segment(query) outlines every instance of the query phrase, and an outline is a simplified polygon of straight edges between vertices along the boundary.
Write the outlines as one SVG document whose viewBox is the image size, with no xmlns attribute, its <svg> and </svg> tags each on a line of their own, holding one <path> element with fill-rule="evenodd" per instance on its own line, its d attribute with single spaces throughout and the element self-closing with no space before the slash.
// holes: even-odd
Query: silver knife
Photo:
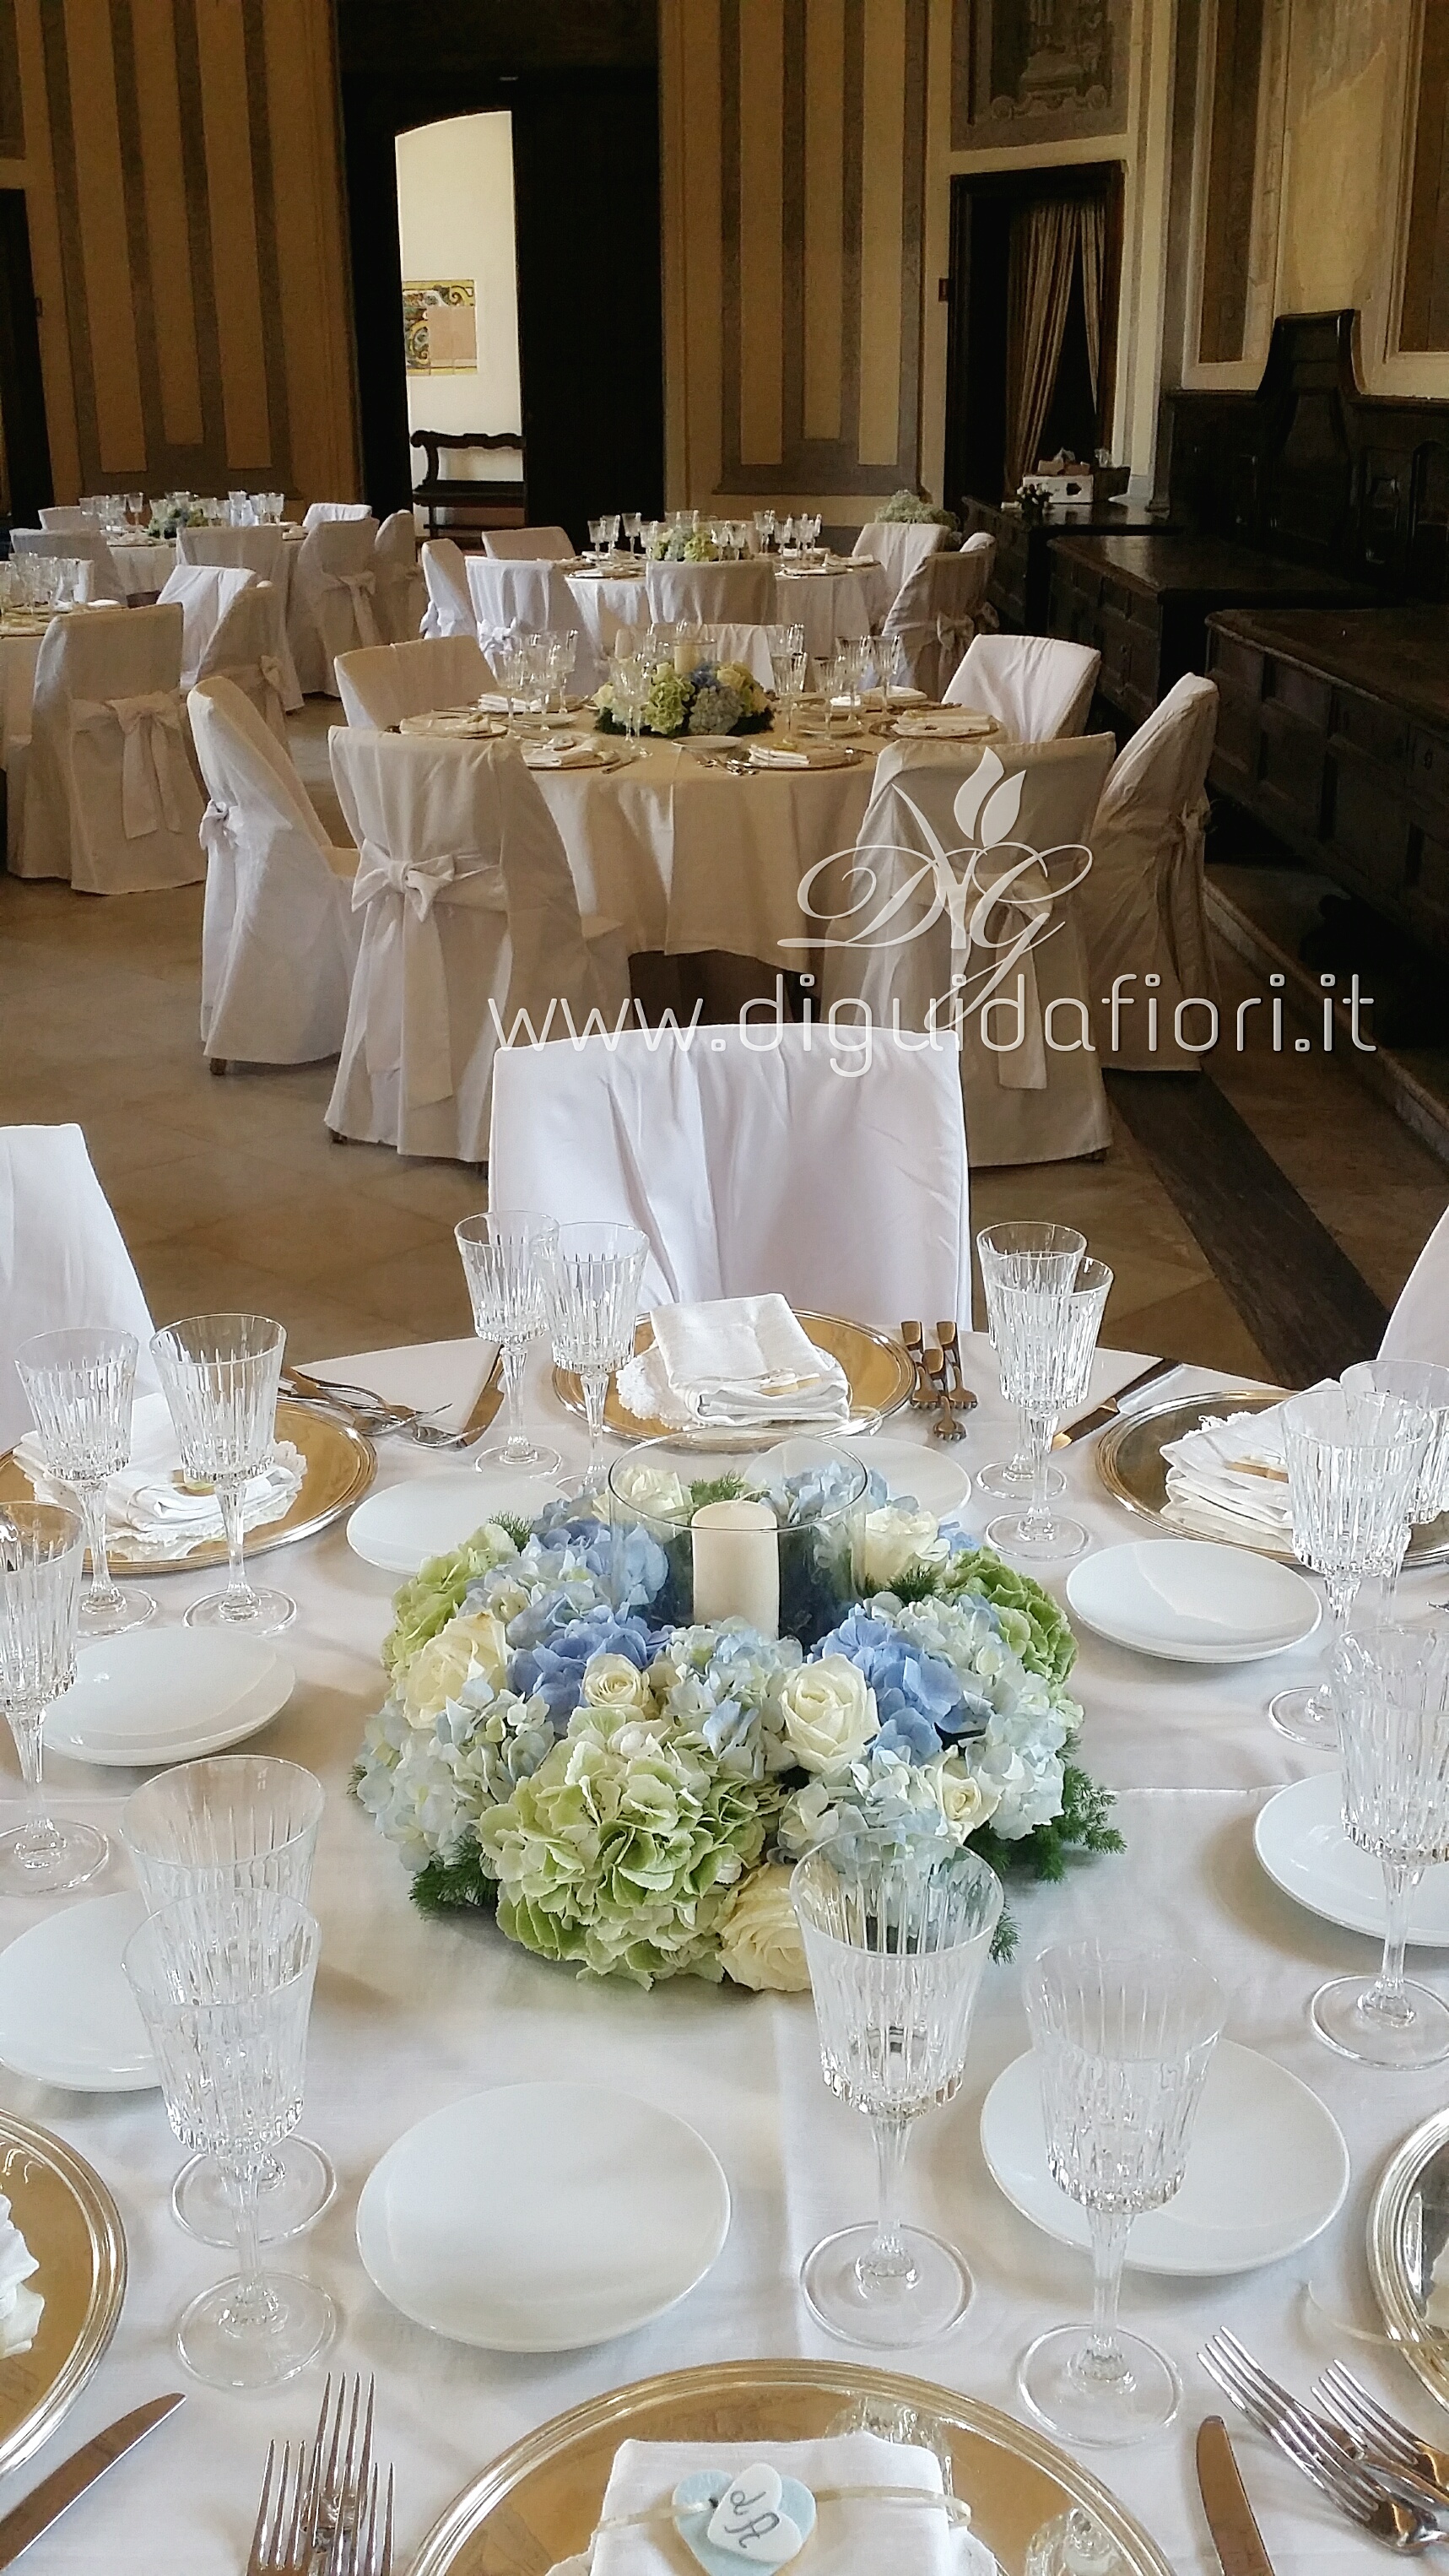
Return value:
<svg viewBox="0 0 1449 2576">
<path fill-rule="evenodd" d="M 1210 2415 L 1199 2427 L 1196 2446 L 1197 2474 L 1202 2501 L 1224 2576 L 1274 2576 L 1237 2464 L 1223 2419 Z"/>
<path fill-rule="evenodd" d="M 1064 1447 L 1102 1428 L 1116 1418 L 1126 1398 L 1154 1384 L 1185 1364 L 1170 1359 L 1159 1359 L 1150 1364 L 1111 1396 L 1058 1434 L 1053 1443 L 1054 1448 Z"/>
<path fill-rule="evenodd" d="M 183 2392 L 173 2392 L 148 2402 L 101 2432 L 44 2479 L 24 2500 L 0 2521 L 0 2568 L 6 2568 L 118 2459 L 184 2401 Z"/>
</svg>

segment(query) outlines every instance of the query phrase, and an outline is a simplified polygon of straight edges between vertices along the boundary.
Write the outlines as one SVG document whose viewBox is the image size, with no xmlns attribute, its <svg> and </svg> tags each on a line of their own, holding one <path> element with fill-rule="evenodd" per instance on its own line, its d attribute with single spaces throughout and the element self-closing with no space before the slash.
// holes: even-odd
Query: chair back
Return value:
<svg viewBox="0 0 1449 2576">
<path fill-rule="evenodd" d="M 1220 702 L 1215 683 L 1192 673 L 1179 679 L 1133 734 L 1111 767 L 1098 810 L 1097 826 L 1114 825 L 1136 810 L 1180 817 L 1204 797 L 1207 771 L 1213 749 Z"/>
<path fill-rule="evenodd" d="M 874 521 L 863 526 L 853 549 L 853 556 L 878 561 L 885 572 L 893 599 L 897 595 L 921 563 L 942 547 L 947 533 L 945 526 L 931 521 Z"/>
<path fill-rule="evenodd" d="M 379 630 L 389 642 L 399 643 L 416 639 L 422 626 L 427 599 L 426 587 L 419 568 L 417 528 L 412 509 L 394 511 L 382 522 L 375 541 L 373 567 L 376 580 L 376 613 Z"/>
<path fill-rule="evenodd" d="M 271 583 L 250 576 L 224 607 L 198 669 L 198 682 L 224 676 L 242 692 L 277 739 L 285 744 L 285 663 L 281 590 Z"/>
<path fill-rule="evenodd" d="M 970 1317 L 971 1256 L 966 1146 L 955 1050 L 912 1046 L 877 1029 L 868 1047 L 788 1024 L 776 1030 L 711 1029 L 706 1036 L 649 1031 L 573 1044 L 511 1047 L 496 1064 L 489 1195 L 496 1206 L 533 1205 L 562 1221 L 623 1220 L 640 1227 L 650 1242 L 643 1297 L 647 1305 L 781 1291 L 798 1309 L 846 1315 L 895 1335 L 905 1314 Z"/>
<path fill-rule="evenodd" d="M 1449 1366 L 1449 1206 L 1445 1209 L 1418 1258 L 1393 1308 L 1378 1355 L 1385 1358 L 1419 1360 Z"/>
<path fill-rule="evenodd" d="M 42 531 L 54 531 L 85 529 L 93 525 L 91 518 L 79 505 L 54 505 L 43 507 L 38 512 Z"/>
<path fill-rule="evenodd" d="M 777 621 L 775 571 L 766 560 L 713 563 L 649 562 L 645 579 L 652 623 L 697 622 L 766 625 Z"/>
<path fill-rule="evenodd" d="M 1061 639 L 1027 635 L 977 634 L 943 692 L 945 703 L 977 707 L 995 716 L 1012 742 L 1037 743 L 1082 733 L 1089 714 L 1101 661 L 1100 652 Z"/>
<path fill-rule="evenodd" d="M 566 530 L 558 525 L 482 531 L 483 549 L 488 556 L 503 560 L 539 560 L 572 561 L 576 556 L 576 549 Z"/>
<path fill-rule="evenodd" d="M 294 565 L 290 614 L 293 653 L 304 690 L 336 694 L 333 666 L 337 654 L 380 642 L 375 613 L 376 579 L 373 563 L 377 524 L 368 514 L 318 520 L 302 540 Z"/>
<path fill-rule="evenodd" d="M 926 553 L 900 587 L 884 621 L 883 634 L 899 638 L 906 660 L 911 684 L 937 700 L 974 638 L 976 616 L 987 589 L 995 543 L 987 537 L 986 550 Z"/>
<path fill-rule="evenodd" d="M 486 651 L 486 639 L 519 628 L 535 632 L 577 630 L 582 623 L 567 579 L 553 559 L 510 560 L 472 554 L 466 558 L 466 575 L 474 612 L 475 630 Z"/>
<path fill-rule="evenodd" d="M 361 521 L 372 516 L 367 502 L 330 502 L 318 501 L 310 504 L 305 511 L 302 524 L 305 531 L 310 532 L 320 525 Z"/>
<path fill-rule="evenodd" d="M 1133 735 L 1108 774 L 1092 829 L 1093 865 L 1077 899 L 1086 939 L 1095 1041 L 1105 1064 L 1137 1072 L 1193 1073 L 1203 1069 L 1199 1043 L 1212 1034 L 1212 1009 L 1180 1013 L 1179 1006 L 1193 1000 L 1216 1007 L 1217 977 L 1207 918 L 1204 855 L 1208 808 L 1206 781 L 1218 714 L 1218 691 L 1210 680 L 1189 674 L 1179 680 Z M 1145 1004 L 1155 993 L 1157 1009 L 1149 1014 Z"/>
<path fill-rule="evenodd" d="M 90 609 L 52 617 L 37 660 L 31 750 L 27 764 L 25 816 L 18 873 L 67 877 L 78 889 L 91 892 L 137 891 L 196 881 L 204 872 L 197 832 L 202 802 L 186 749 L 180 678 L 184 614 L 179 602 L 140 608 Z"/>
<path fill-rule="evenodd" d="M 274 524 L 245 527 L 204 528 L 182 527 L 176 533 L 177 564 L 242 567 L 274 585 L 282 582 L 285 538 L 283 530 Z"/>
<path fill-rule="evenodd" d="M 12 553 L 85 562 L 90 566 L 86 595 L 92 600 L 124 605 L 125 596 L 105 534 L 91 521 L 60 531 L 13 528 L 10 533 Z"/>
<path fill-rule="evenodd" d="M 469 587 L 466 556 L 453 539 L 434 538 L 421 546 L 421 561 L 428 601 L 423 628 L 424 637 L 467 636 L 476 641 L 477 622 Z"/>
<path fill-rule="evenodd" d="M 386 731 L 395 728 L 409 709 L 403 704 L 401 678 L 395 658 L 396 648 L 390 644 L 377 644 L 337 656 L 333 672 L 347 725 Z"/>
<path fill-rule="evenodd" d="M 113 1213 L 93 1169 L 81 1128 L 74 1124 L 0 1126 L 0 1451 L 6 1451 L 34 1428 L 30 1408 L 13 1359 L 18 1348 L 40 1331 L 85 1327 L 131 1331 L 139 1343 L 137 1391 L 150 1393 L 158 1386 L 150 1351 L 152 1322 L 141 1286 Z"/>
<path fill-rule="evenodd" d="M 180 684 L 188 689 L 199 675 L 220 620 L 238 595 L 255 582 L 257 576 L 242 567 L 178 564 L 167 579 L 159 596 L 160 604 L 180 604 L 184 618 Z"/>
</svg>

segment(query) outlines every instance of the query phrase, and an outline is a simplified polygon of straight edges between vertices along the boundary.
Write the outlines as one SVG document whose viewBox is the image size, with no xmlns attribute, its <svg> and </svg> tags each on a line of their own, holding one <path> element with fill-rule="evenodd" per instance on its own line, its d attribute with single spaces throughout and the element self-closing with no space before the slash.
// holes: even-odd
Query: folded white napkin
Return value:
<svg viewBox="0 0 1449 2576">
<path fill-rule="evenodd" d="M 185 1491 L 180 1451 L 164 1393 L 138 1397 L 134 1405 L 131 1464 L 109 1482 L 106 1498 L 107 1547 L 116 1561 L 161 1562 L 183 1559 L 197 1544 L 223 1536 L 221 1513 L 213 1494 Z M 248 1532 L 285 1516 L 301 1487 L 306 1467 L 301 1452 L 287 1441 L 276 1443 L 270 1467 L 249 1482 L 243 1495 L 242 1524 Z M 63 1499 L 66 1489 L 45 1479 L 43 1447 L 33 1433 L 17 1444 L 14 1455 L 47 1500 Z"/>
<path fill-rule="evenodd" d="M 1195 1534 L 1257 1536 L 1292 1543 L 1292 1518 L 1282 1439 L 1281 1405 L 1260 1412 L 1239 1414 L 1209 1423 L 1162 1448 L 1167 1468 L 1167 1499 L 1163 1518 Z"/>
<path fill-rule="evenodd" d="M 323 1380 L 366 1388 L 385 1403 L 413 1407 L 433 1420 L 438 1428 L 451 1433 L 462 1431 L 495 1367 L 498 1344 L 472 1337 L 341 1356 L 307 1364 L 307 1373 Z"/>
<path fill-rule="evenodd" d="M 843 744 L 834 742 L 803 742 L 792 747 L 756 740 L 751 742 L 749 756 L 752 763 L 765 768 L 832 768 L 848 764 L 852 757 L 851 750 Z"/>
<path fill-rule="evenodd" d="M 673 2576 L 696 2563 L 674 2527 L 671 2499 L 678 2483 L 705 2470 L 735 2474 L 762 2462 L 809 2488 L 816 2499 L 816 2524 L 797 2566 L 812 2576 L 866 2576 L 866 2571 L 890 2571 L 890 2576 L 996 2576 L 997 2563 L 989 2549 L 941 2505 L 917 2504 L 913 2495 L 943 2496 L 942 2466 L 935 2453 L 861 2432 L 805 2441 L 758 2444 L 625 2442 L 616 2453 L 600 2518 L 588 2555 L 563 2562 L 552 2576 Z M 834 2490 L 884 2489 L 878 2497 Z"/>
<path fill-rule="evenodd" d="M 522 755 L 524 763 L 531 768 L 553 770 L 575 768 L 595 768 L 607 760 L 607 751 L 592 741 L 567 740 L 545 744 L 531 744 L 525 747 Z"/>
<path fill-rule="evenodd" d="M 38 2259 L 31 2253 L 19 2229 L 12 2222 L 10 2200 L 0 2194 L 0 2359 L 30 2351 L 44 2306 L 44 2296 L 25 2286 L 38 2269 Z"/>
<path fill-rule="evenodd" d="M 899 718 L 896 730 L 900 735 L 912 738 L 968 739 L 1000 732 L 998 721 L 985 711 L 964 707 L 925 707 L 917 713 L 906 713 Z"/>
<path fill-rule="evenodd" d="M 469 738 L 491 738 L 501 734 L 503 728 L 486 709 L 469 708 L 454 710 L 437 710 L 400 719 L 399 731 L 405 734 Z"/>
<path fill-rule="evenodd" d="M 726 1427 L 789 1421 L 830 1427 L 849 1418 L 850 1385 L 838 1362 L 810 1342 L 783 1295 L 659 1307 L 651 1315 L 654 1343 L 617 1374 L 620 1401 L 638 1418 L 662 1420 L 671 1427 L 709 1426 Z"/>
</svg>

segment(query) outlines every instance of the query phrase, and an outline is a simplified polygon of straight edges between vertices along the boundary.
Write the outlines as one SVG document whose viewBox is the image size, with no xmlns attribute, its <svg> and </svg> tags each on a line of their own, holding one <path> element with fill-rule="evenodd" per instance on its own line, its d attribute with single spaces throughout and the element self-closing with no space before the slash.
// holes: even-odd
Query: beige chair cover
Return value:
<svg viewBox="0 0 1449 2576">
<path fill-rule="evenodd" d="M 1449 1206 L 1445 1210 L 1423 1249 L 1395 1305 L 1382 1341 L 1380 1357 L 1419 1360 L 1449 1366 Z"/>
<path fill-rule="evenodd" d="M 589 951 L 562 843 L 515 745 L 502 741 L 474 743 L 336 727 L 330 737 L 334 780 L 360 855 L 352 899 L 364 920 L 342 1054 L 326 1121 L 334 1133 L 394 1145 L 400 1152 L 478 1161 L 487 1156 L 493 1058 L 522 1011 L 539 1030 L 552 1018 L 583 1032 L 595 1010 L 612 1026 L 628 1004 L 627 975 L 602 975 Z"/>
<path fill-rule="evenodd" d="M 271 583 L 248 577 L 247 585 L 235 595 L 218 622 L 197 673 L 198 683 L 222 676 L 232 682 L 252 704 L 280 743 L 286 744 L 285 696 L 286 666 L 283 650 L 282 594 Z"/>
<path fill-rule="evenodd" d="M 1010 741 L 1039 742 L 1082 733 L 1089 714 L 1101 659 L 1099 652 L 1058 638 L 978 633 L 944 691 L 944 702 L 981 708 L 999 718 Z"/>
<path fill-rule="evenodd" d="M 0 1126 L 0 1453 L 34 1429 L 31 1413 L 13 1358 L 25 1341 L 41 1331 L 89 1327 L 131 1331 L 139 1343 L 136 1391 L 152 1393 L 158 1385 L 149 1349 L 153 1327 L 144 1295 L 116 1221 L 90 1163 L 83 1132 L 76 1124 Z"/>
<path fill-rule="evenodd" d="M 479 646 L 470 635 L 415 639 L 405 644 L 381 645 L 338 657 L 334 670 L 348 726 L 381 730 L 395 728 L 405 717 L 471 703 L 496 685 Z"/>
<path fill-rule="evenodd" d="M 864 524 L 853 548 L 853 557 L 879 562 L 885 572 L 892 600 L 896 599 L 912 575 L 927 558 L 942 547 L 948 532 L 945 526 L 936 522 L 877 521 Z"/>
<path fill-rule="evenodd" d="M 77 504 L 69 505 L 53 505 L 40 508 L 38 514 L 42 530 L 51 532 L 90 528 L 94 523 L 90 516 Z"/>
<path fill-rule="evenodd" d="M 947 1031 L 959 1022 L 967 1136 L 973 1167 L 1064 1159 L 1099 1151 L 1111 1141 L 1100 1060 L 1092 1045 L 1085 958 L 1074 889 L 1086 871 L 1092 820 L 1113 754 L 1110 736 L 1043 745 L 913 743 L 892 745 L 879 760 L 873 797 L 849 863 L 831 863 L 801 897 L 824 931 L 819 988 L 826 1011 L 853 1003 L 868 1012 L 873 1027 Z"/>
<path fill-rule="evenodd" d="M 971 1250 L 966 1152 L 955 1044 L 909 1044 L 876 1031 L 868 1054 L 847 1037 L 834 1047 L 825 1030 L 764 1026 L 628 1034 L 617 1040 L 508 1049 L 496 1066 L 489 1196 L 496 1207 L 536 1207 L 560 1220 L 630 1221 L 649 1238 L 644 1305 L 780 1291 L 800 1309 L 846 1315 L 896 1336 L 903 1315 L 970 1317 Z"/>
<path fill-rule="evenodd" d="M 452 539 L 436 538 L 423 543 L 420 557 L 428 601 L 421 632 L 425 638 L 456 635 L 473 637 L 476 642 L 477 622 L 468 585 L 466 556 Z"/>
<path fill-rule="evenodd" d="M 160 604 L 179 603 L 183 616 L 181 684 L 186 689 L 194 684 L 220 620 L 238 596 L 257 578 L 247 569 L 177 564 L 159 594 Z"/>
<path fill-rule="evenodd" d="M 977 613 L 984 597 L 994 557 L 994 540 L 987 536 L 983 546 L 957 552 L 930 551 L 906 579 L 887 614 L 882 631 L 885 638 L 898 638 L 906 659 L 910 685 L 922 689 L 931 700 L 940 700 L 946 683 L 956 671 L 975 633 Z"/>
<path fill-rule="evenodd" d="M 205 871 L 198 831 L 203 801 L 188 757 L 180 674 L 183 612 L 177 605 L 87 610 L 51 619 L 37 663 L 32 738 L 27 765 L 22 843 L 12 864 L 22 876 L 67 878 L 80 892 L 111 893 L 152 890 L 198 881 Z"/>
<path fill-rule="evenodd" d="M 295 670 L 287 628 L 291 582 L 291 568 L 299 549 L 288 541 L 279 524 L 240 527 L 179 529 L 176 538 L 177 563 L 243 566 L 274 587 L 278 599 L 283 706 L 289 711 L 297 711 L 303 703 L 303 692 Z"/>
<path fill-rule="evenodd" d="M 374 548 L 374 570 L 376 578 L 376 619 L 380 635 L 390 642 L 405 642 L 419 638 L 427 602 L 426 585 L 419 566 L 417 528 L 411 509 L 395 511 L 380 526 Z"/>
<path fill-rule="evenodd" d="M 380 641 L 375 614 L 376 576 L 373 567 L 377 525 L 369 515 L 352 515 L 345 519 L 327 518 L 314 524 L 297 552 L 289 605 L 289 631 L 295 665 L 304 692 L 337 695 L 332 666 L 337 654 Z"/>
<path fill-rule="evenodd" d="M 1075 898 L 1087 949 L 1095 1041 L 1104 1063 L 1141 1071 L 1196 1072 L 1216 1031 L 1217 981 L 1205 913 L 1204 838 L 1209 811 L 1205 785 L 1218 715 L 1218 689 L 1205 677 L 1183 676 L 1129 740 L 1109 774 L 1092 831 L 1093 866 Z M 1177 1007 L 1188 998 L 1214 1004 L 1214 1010 L 1184 1011 L 1178 1032 Z M 1114 1048 L 1112 993 L 1119 986 Z M 1156 1000 L 1155 1031 L 1147 1005 Z"/>
<path fill-rule="evenodd" d="M 778 621 L 775 568 L 766 559 L 709 563 L 650 562 L 646 567 L 645 580 L 651 622 L 767 625 Z"/>
<path fill-rule="evenodd" d="M 559 525 L 510 529 L 490 529 L 481 531 L 484 552 L 491 557 L 504 560 L 539 560 L 572 561 L 576 559 L 576 549 L 566 530 Z"/>
</svg>

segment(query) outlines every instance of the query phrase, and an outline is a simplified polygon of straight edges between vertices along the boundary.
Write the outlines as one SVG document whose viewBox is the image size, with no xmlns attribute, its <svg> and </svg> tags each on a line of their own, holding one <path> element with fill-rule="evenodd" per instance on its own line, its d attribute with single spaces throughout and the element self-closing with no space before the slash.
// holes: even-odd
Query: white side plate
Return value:
<svg viewBox="0 0 1449 2576">
<path fill-rule="evenodd" d="M 371 1494 L 352 1514 L 347 1525 L 348 1543 L 359 1557 L 383 1571 L 402 1576 L 413 1576 L 429 1559 L 457 1549 L 492 1516 L 501 1513 L 531 1521 L 561 1493 L 557 1478 L 490 1467 L 480 1470 L 470 1466 L 396 1484 Z"/>
<path fill-rule="evenodd" d="M 147 1914 L 139 1891 L 82 1900 L 30 1927 L 0 1953 L 0 2061 L 21 2075 L 66 2088 L 99 2092 L 133 2091 L 156 2086 L 160 2079 L 150 2042 L 121 1962 L 125 1946 Z"/>
<path fill-rule="evenodd" d="M 269 1641 L 186 1628 L 146 1628 L 80 1647 L 77 1657 L 77 1681 L 46 1713 L 45 1744 L 52 1753 L 103 1765 L 147 1766 L 197 1758 L 220 1751 L 256 1732 L 288 1702 L 295 1684 L 295 1670 Z"/>
<path fill-rule="evenodd" d="M 913 1495 L 920 1506 L 942 1520 L 957 1514 L 971 1492 L 971 1476 L 956 1460 L 933 1443 L 874 1436 L 852 1439 L 846 1444 L 867 1468 L 881 1473 L 893 1498 Z"/>
<path fill-rule="evenodd" d="M 1386 1927 L 1381 1863 L 1352 1844 L 1343 1828 L 1340 1777 L 1337 1769 L 1308 1776 L 1279 1791 L 1259 1812 L 1254 1829 L 1255 1850 L 1266 1873 L 1288 1896 L 1324 1920 L 1383 1942 Z M 1449 1863 L 1430 1866 L 1410 1897 L 1408 1943 L 1423 1947 L 1449 1947 Z"/>
<path fill-rule="evenodd" d="M 1069 1608 L 1086 1628 L 1128 1649 L 1170 1660 L 1208 1665 L 1234 1664 L 1282 1653 L 1313 1634 L 1321 1618 L 1321 1603 L 1315 1589 L 1292 1569 L 1242 1548 L 1205 1541 L 1169 1539 L 1131 1541 L 1090 1555 L 1074 1567 L 1065 1585 Z"/>
</svg>

